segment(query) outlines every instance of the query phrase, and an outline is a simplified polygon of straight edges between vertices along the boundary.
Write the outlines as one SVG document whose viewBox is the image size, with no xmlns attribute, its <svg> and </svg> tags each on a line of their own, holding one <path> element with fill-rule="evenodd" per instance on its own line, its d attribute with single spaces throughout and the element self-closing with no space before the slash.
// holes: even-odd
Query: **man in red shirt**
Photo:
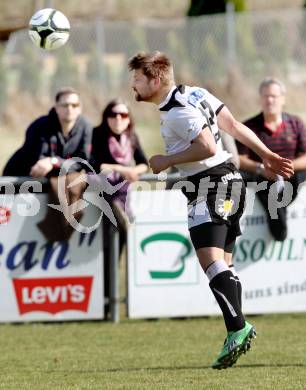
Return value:
<svg viewBox="0 0 306 390">
<path fill-rule="evenodd" d="M 262 112 L 243 123 L 253 131 L 269 149 L 283 157 L 290 159 L 293 163 L 295 174 L 289 180 L 293 188 L 293 193 L 290 203 L 294 200 L 297 195 L 298 185 L 306 180 L 306 130 L 302 121 L 299 117 L 283 112 L 286 90 L 284 84 L 280 81 L 274 78 L 266 78 L 261 83 L 259 89 L 260 100 Z M 263 206 L 267 213 L 268 222 L 272 236 L 279 241 L 285 240 L 287 233 L 286 207 L 281 207 L 277 209 L 278 218 L 274 220 L 271 216 L 268 209 L 268 194 L 270 189 L 278 191 L 277 196 L 279 200 L 287 194 L 283 192 L 284 184 L 280 178 L 264 166 L 256 154 L 242 144 L 238 144 L 238 149 L 240 157 L 240 168 L 244 177 L 245 181 L 253 181 L 260 182 L 267 180 L 267 189 L 258 191 L 257 194 Z M 276 184 L 271 188 L 274 183 Z"/>
</svg>

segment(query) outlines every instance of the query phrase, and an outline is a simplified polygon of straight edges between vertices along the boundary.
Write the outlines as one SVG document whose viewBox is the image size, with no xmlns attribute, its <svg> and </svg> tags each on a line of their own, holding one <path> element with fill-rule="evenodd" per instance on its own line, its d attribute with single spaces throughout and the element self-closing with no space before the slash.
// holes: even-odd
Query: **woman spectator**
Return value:
<svg viewBox="0 0 306 390">
<path fill-rule="evenodd" d="M 98 173 L 102 170 L 107 176 L 108 180 L 111 184 L 115 185 L 125 180 L 128 182 L 113 195 L 108 200 L 111 205 L 117 204 L 121 209 L 126 210 L 126 200 L 128 187 L 130 183 L 138 180 L 140 175 L 148 170 L 148 164 L 134 129 L 134 122 L 128 107 L 121 99 L 114 99 L 108 103 L 103 113 L 101 124 L 93 129 L 92 150 L 92 163 L 95 169 Z M 105 297 L 109 297 L 109 284 L 110 226 L 111 222 L 106 218 L 103 218 L 104 253 Z M 125 228 L 117 217 L 117 228 L 119 232 L 120 254 L 126 241 L 126 235 Z M 107 316 L 108 306 L 106 306 L 106 314 Z"/>
</svg>

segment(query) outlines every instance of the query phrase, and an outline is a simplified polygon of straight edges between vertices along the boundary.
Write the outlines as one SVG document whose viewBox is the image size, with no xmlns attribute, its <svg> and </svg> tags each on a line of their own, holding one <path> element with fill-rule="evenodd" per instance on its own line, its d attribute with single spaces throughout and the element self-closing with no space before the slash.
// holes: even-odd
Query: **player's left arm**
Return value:
<svg viewBox="0 0 306 390">
<path fill-rule="evenodd" d="M 231 135 L 240 142 L 246 146 L 254 151 L 263 161 L 265 167 L 273 171 L 274 173 L 279 174 L 287 178 L 289 178 L 294 172 L 292 162 L 288 159 L 281 157 L 277 154 L 272 152 L 269 148 L 266 147 L 263 143 L 256 135 L 253 131 L 243 124 L 235 119 L 231 113 L 225 105 L 220 111 L 217 116 L 217 121 L 218 127 L 225 131 Z"/>
</svg>

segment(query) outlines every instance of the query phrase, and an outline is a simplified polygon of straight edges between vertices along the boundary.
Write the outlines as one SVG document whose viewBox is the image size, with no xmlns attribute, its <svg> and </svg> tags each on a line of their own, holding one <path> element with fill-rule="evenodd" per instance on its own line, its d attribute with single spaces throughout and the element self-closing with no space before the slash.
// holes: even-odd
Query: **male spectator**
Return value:
<svg viewBox="0 0 306 390">
<path fill-rule="evenodd" d="M 254 131 L 254 132 L 268 148 L 281 156 L 292 160 L 295 173 L 289 180 L 293 187 L 293 195 L 290 202 L 294 200 L 297 195 L 298 186 L 306 179 L 306 131 L 302 120 L 296 116 L 283 112 L 286 90 L 284 84 L 280 81 L 274 78 L 265 78 L 261 83 L 259 87 L 260 102 L 262 110 L 259 114 L 245 121 L 244 124 Z M 267 180 L 267 189 L 258 191 L 257 195 L 266 212 L 269 226 L 271 233 L 275 240 L 281 241 L 285 240 L 287 233 L 286 207 L 281 207 L 277 209 L 278 219 L 272 219 L 268 209 L 268 194 L 273 183 L 278 182 L 271 190 L 275 190 L 279 192 L 278 199 L 282 199 L 283 195 L 284 184 L 280 178 L 261 163 L 260 158 L 251 150 L 238 142 L 238 149 L 240 157 L 240 168 L 244 177 L 245 181 L 261 182 Z"/>
<path fill-rule="evenodd" d="M 32 167 L 29 174 L 34 177 L 38 177 L 45 176 L 59 169 L 64 160 L 73 157 L 78 157 L 88 161 L 91 150 L 91 144 L 92 128 L 88 121 L 81 115 L 81 106 L 80 97 L 77 91 L 72 88 L 63 88 L 56 94 L 55 101 L 55 107 L 50 112 L 47 118 L 48 124 L 45 128 L 45 123 L 42 123 L 42 128 L 44 127 L 41 137 L 41 147 L 40 158 Z M 81 164 L 74 164 L 73 169 L 77 171 L 82 169 Z"/>
<path fill-rule="evenodd" d="M 88 161 L 91 149 L 91 139 L 92 127 L 86 119 L 81 114 L 82 110 L 79 93 L 73 88 L 67 87 L 58 91 L 55 97 L 55 105 L 50 111 L 48 115 L 40 117 L 31 124 L 27 130 L 25 143 L 11 158 L 4 169 L 4 175 L 8 176 L 31 176 L 36 177 L 53 176 L 57 174 L 58 170 L 65 159 L 76 157 L 82 158 Z M 79 164 L 74 164 L 72 168 L 76 171 L 83 169 Z"/>
<path fill-rule="evenodd" d="M 40 117 L 31 124 L 26 133 L 26 141 L 22 148 L 11 158 L 4 170 L 5 175 L 41 177 L 50 177 L 49 194 L 49 204 L 59 204 L 58 191 L 58 174 L 62 164 L 66 159 L 77 157 L 85 160 L 89 160 L 91 149 L 92 126 L 81 114 L 81 105 L 79 93 L 73 88 L 67 87 L 58 91 L 55 97 L 55 105 L 46 116 Z M 67 212 L 62 213 L 49 207 L 43 220 L 38 223 L 38 227 L 49 242 L 68 240 L 73 232 L 70 221 L 73 217 L 78 221 L 82 217 L 82 212 L 69 207 L 81 198 L 87 184 L 83 182 L 70 188 L 69 186 L 86 166 L 80 163 L 73 163 L 66 177 L 66 188 L 65 192 L 67 204 Z"/>
</svg>

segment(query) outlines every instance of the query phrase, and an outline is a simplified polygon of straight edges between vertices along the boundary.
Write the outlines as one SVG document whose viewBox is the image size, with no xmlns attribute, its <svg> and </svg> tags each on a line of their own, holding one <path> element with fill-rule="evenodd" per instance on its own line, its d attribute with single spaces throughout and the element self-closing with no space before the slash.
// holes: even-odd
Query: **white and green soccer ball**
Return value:
<svg viewBox="0 0 306 390">
<path fill-rule="evenodd" d="M 35 45 L 41 48 L 48 50 L 53 50 L 58 48 L 64 45 L 67 41 L 69 37 L 70 25 L 69 21 L 65 15 L 61 12 L 57 10 L 49 8 L 45 8 L 38 11 L 34 14 L 30 20 L 29 25 L 29 34 L 31 39 Z"/>
</svg>

